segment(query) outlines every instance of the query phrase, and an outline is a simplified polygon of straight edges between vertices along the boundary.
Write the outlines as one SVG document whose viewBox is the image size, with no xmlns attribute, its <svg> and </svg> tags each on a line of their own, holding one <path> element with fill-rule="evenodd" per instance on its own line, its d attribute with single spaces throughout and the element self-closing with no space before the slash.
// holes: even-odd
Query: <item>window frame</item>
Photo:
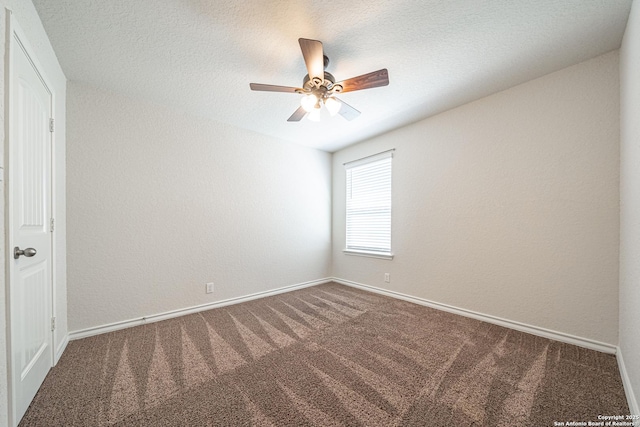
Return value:
<svg viewBox="0 0 640 427">
<path fill-rule="evenodd" d="M 396 149 L 391 149 L 379 153 L 352 161 L 344 163 L 345 171 L 345 228 L 344 232 L 345 240 L 345 247 L 343 250 L 344 255 L 351 255 L 391 260 L 394 256 L 392 242 L 392 217 L 393 211 L 392 207 L 393 191 L 393 154 Z M 349 176 L 350 170 L 377 162 L 383 161 L 389 160 L 390 163 L 389 168 L 389 213 L 388 217 L 389 243 L 388 251 L 380 251 L 355 248 L 347 246 L 349 238 L 348 234 L 349 212 Z"/>
</svg>

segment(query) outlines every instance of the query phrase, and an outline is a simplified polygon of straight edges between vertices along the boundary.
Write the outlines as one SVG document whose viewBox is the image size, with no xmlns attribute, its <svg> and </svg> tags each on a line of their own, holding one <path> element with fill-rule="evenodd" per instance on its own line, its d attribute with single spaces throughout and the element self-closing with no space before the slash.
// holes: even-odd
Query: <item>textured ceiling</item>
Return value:
<svg viewBox="0 0 640 427">
<path fill-rule="evenodd" d="M 203 0 L 33 0 L 67 78 L 168 106 L 189 113 L 329 152 L 618 48 L 623 35 L 632 0 L 352 0 L 348 1 L 272 0 L 217 1 Z M 249 91 L 250 82 L 300 87 L 306 70 L 297 40 L 301 37 L 320 40 L 331 62 L 327 68 L 339 81 L 386 67 L 389 71 L 390 86 L 342 94 L 340 98 L 363 113 L 351 122 L 339 116 L 329 117 L 318 123 L 304 119 L 296 124 L 285 121 L 299 105 L 300 94 Z"/>
</svg>

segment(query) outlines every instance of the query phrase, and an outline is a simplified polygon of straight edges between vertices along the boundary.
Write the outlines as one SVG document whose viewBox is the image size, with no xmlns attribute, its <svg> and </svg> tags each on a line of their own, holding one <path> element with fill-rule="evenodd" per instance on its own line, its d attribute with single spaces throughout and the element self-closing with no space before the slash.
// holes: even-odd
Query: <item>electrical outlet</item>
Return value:
<svg viewBox="0 0 640 427">
<path fill-rule="evenodd" d="M 390 275 L 389 273 L 385 273 L 384 276 L 384 280 L 386 283 L 390 283 Z"/>
<path fill-rule="evenodd" d="M 210 282 L 206 284 L 206 293 L 209 294 L 214 292 L 214 283 L 212 282 Z"/>
</svg>

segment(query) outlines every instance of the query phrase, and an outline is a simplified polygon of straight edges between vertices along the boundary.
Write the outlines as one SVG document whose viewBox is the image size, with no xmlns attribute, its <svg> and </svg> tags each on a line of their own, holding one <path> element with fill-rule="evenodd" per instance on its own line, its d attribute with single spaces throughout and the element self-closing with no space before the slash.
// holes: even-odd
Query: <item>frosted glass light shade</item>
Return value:
<svg viewBox="0 0 640 427">
<path fill-rule="evenodd" d="M 312 94 L 304 95 L 301 99 L 301 105 L 306 112 L 310 113 L 314 110 L 318 100 L 316 96 Z"/>
<path fill-rule="evenodd" d="M 341 102 L 334 98 L 335 97 L 331 97 L 327 99 L 326 99 L 324 103 L 331 116 L 335 116 L 339 111 L 341 107 Z"/>
<path fill-rule="evenodd" d="M 308 115 L 308 119 L 315 122 L 319 122 L 321 117 L 321 108 L 313 108 L 311 112 Z"/>
</svg>

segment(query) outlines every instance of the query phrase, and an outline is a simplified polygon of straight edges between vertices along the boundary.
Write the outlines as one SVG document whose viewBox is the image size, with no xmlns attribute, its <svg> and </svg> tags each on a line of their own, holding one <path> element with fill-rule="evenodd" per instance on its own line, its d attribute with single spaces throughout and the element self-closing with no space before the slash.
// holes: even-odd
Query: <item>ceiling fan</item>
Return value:
<svg viewBox="0 0 640 427">
<path fill-rule="evenodd" d="M 300 38 L 299 42 L 308 73 L 303 80 L 302 88 L 273 85 L 250 83 L 251 90 L 260 91 L 281 92 L 303 94 L 300 107 L 288 118 L 288 122 L 298 122 L 309 113 L 309 120 L 319 121 L 321 108 L 323 104 L 331 115 L 339 114 L 347 120 L 352 120 L 358 116 L 360 112 L 344 102 L 336 98 L 335 94 L 389 85 L 387 69 L 382 69 L 335 83 L 335 77 L 324 70 L 329 63 L 328 57 L 324 55 L 322 42 L 315 40 Z"/>
</svg>

